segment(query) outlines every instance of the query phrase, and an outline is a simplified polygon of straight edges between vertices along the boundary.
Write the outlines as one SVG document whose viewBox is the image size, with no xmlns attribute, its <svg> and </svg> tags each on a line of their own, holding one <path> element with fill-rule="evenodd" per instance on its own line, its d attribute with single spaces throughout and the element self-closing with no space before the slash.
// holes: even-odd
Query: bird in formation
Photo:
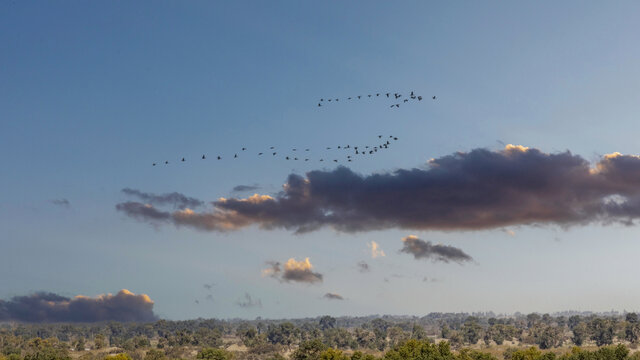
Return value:
<svg viewBox="0 0 640 360">
<path fill-rule="evenodd" d="M 388 149 L 391 144 L 390 140 L 396 141 L 399 139 L 395 136 L 389 135 L 388 140 L 383 140 L 383 135 L 377 135 L 377 140 L 382 143 L 372 145 L 354 146 L 351 144 L 332 146 L 327 146 L 321 152 L 333 153 L 338 152 L 344 152 L 346 157 L 341 158 L 345 161 L 350 162 L 354 161 L 352 155 L 372 155 L 383 149 Z M 301 160 L 297 156 L 285 155 L 283 159 L 296 161 Z M 240 158 L 237 152 L 230 152 L 229 157 L 233 159 L 238 159 Z M 188 158 L 185 155 L 177 158 L 177 162 L 186 162 Z M 318 153 L 317 161 L 324 162 L 325 157 Z M 295 154 L 302 148 L 292 147 L 290 151 Z M 305 157 L 303 161 L 307 162 L 313 160 L 312 157 Z M 224 154 L 215 156 L 217 160 L 222 160 Z M 332 158 L 333 162 L 337 163 L 341 161 L 339 157 L 337 158 Z M 202 154 L 200 157 L 201 160 L 207 160 L 206 154 Z M 305 153 L 310 153 L 312 149 L 310 148 L 304 148 Z M 272 151 L 272 157 L 277 157 L 277 151 Z M 170 160 L 165 160 L 164 162 L 165 166 L 170 164 Z M 258 152 L 256 156 L 262 156 L 265 152 Z M 241 147 L 241 151 L 246 151 L 248 147 Z M 157 166 L 158 162 L 152 162 L 152 166 Z M 270 146 L 269 149 L 273 150 L 276 146 Z M 366 151 L 361 149 L 367 149 Z"/>
<path fill-rule="evenodd" d="M 408 98 L 402 99 L 402 103 L 407 103 L 411 100 L 423 101 L 423 96 L 415 94 L 415 91 L 411 91 Z M 391 93 L 387 92 L 382 94 L 388 98 L 392 95 L 395 100 L 397 100 L 404 96 L 400 93 Z M 324 98 L 321 98 L 316 107 L 322 107 L 325 100 Z M 390 105 L 390 108 L 399 108 L 401 103 L 395 103 Z M 355 98 L 360 99 L 363 97 L 359 94 L 358 96 L 352 97 L 350 96 L 345 99 L 350 100 Z M 374 94 L 369 94 L 365 97 L 371 98 L 374 97 Z M 375 98 L 376 97 L 380 97 L 381 93 L 375 93 Z M 333 101 L 338 102 L 341 98 L 334 98 Z M 432 96 L 432 100 L 436 100 L 436 96 Z M 327 99 L 328 103 L 332 101 L 332 99 Z"/>
</svg>

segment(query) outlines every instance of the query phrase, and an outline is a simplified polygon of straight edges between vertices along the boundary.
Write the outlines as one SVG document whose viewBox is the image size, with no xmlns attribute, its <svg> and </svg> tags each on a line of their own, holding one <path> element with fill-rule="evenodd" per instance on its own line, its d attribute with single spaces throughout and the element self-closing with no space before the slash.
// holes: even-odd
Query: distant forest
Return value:
<svg viewBox="0 0 640 360">
<path fill-rule="evenodd" d="M 316 318 L 281 320 L 230 320 L 200 319 L 184 321 L 161 320 L 149 323 L 64 323 L 42 324 L 10 323 L 0 324 L 0 360 L 66 360 L 71 359 L 94 360 L 154 360 L 187 359 L 222 360 L 265 359 L 323 360 L 370 359 L 486 360 L 552 360 L 557 358 L 567 360 L 623 360 L 629 358 L 640 360 L 640 352 L 636 352 L 640 331 L 640 321 L 636 313 L 582 314 L 517 314 L 510 316 L 497 316 L 491 313 L 432 313 L 423 317 L 397 316 L 339 317 L 324 316 Z"/>
</svg>

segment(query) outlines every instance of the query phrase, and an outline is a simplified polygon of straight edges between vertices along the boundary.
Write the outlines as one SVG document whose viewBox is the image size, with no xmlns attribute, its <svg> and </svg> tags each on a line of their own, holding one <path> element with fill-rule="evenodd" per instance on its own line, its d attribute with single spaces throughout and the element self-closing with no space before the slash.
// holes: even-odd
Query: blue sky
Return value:
<svg viewBox="0 0 640 360">
<path fill-rule="evenodd" d="M 208 201 L 231 196 L 234 185 L 260 184 L 260 193 L 276 194 L 289 174 L 334 167 L 329 164 L 288 162 L 242 155 L 238 162 L 227 158 L 245 145 L 252 154 L 268 146 L 310 148 L 367 142 L 381 133 L 399 136 L 392 150 L 349 164 L 353 171 L 364 174 L 425 166 L 428 159 L 477 148 L 500 150 L 504 143 L 520 144 L 552 153 L 568 150 L 594 162 L 607 153 L 639 154 L 640 49 L 636 44 L 640 26 L 640 2 L 496 2 L 357 1 L 191 2 L 84 2 L 4 1 L 0 5 L 0 148 L 3 155 L 0 181 L 0 299 L 43 290 L 67 295 L 113 293 L 123 288 L 152 297 L 158 315 L 172 319 L 203 317 L 293 317 L 326 314 L 423 314 L 433 311 L 476 311 L 639 310 L 640 284 L 632 269 L 640 247 L 637 227 L 616 225 L 521 226 L 478 231 L 418 231 L 395 229 L 347 234 L 327 228 L 300 236 L 284 229 L 266 230 L 252 227 L 229 233 L 203 232 L 184 227 L 153 226 L 125 217 L 114 205 L 128 199 L 120 190 L 127 187 L 154 193 L 178 192 Z M 406 235 L 463 248 L 475 261 L 464 265 L 419 260 L 398 252 Z M 316 107 L 319 98 L 413 90 L 439 99 L 391 110 L 373 101 Z M 308 258 L 325 280 L 320 284 L 283 283 L 260 275 L 266 261 Z M 224 154 L 224 160 L 151 167 L 151 162 L 203 154 Z M 263 307 L 243 308 L 235 304 L 246 293 L 261 300 Z M 377 241 L 388 256 L 371 259 L 367 243 Z M 322 300 L 326 291 L 342 294 L 346 301 Z M 359 273 L 355 264 L 367 260 L 372 272 Z M 68 199 L 70 207 L 52 205 L 53 199 Z M 204 283 L 215 283 L 208 302 Z M 425 276 L 438 281 L 423 282 Z"/>
</svg>

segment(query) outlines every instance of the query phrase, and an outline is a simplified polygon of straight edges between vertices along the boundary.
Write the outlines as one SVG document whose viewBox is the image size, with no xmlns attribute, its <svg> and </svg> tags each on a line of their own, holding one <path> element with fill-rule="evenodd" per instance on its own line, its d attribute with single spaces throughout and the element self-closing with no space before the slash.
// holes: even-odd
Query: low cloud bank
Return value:
<svg viewBox="0 0 640 360">
<path fill-rule="evenodd" d="M 100 322 L 104 321 L 141 322 L 150 322 L 158 319 L 153 310 L 154 302 L 145 294 L 137 295 L 123 288 L 116 295 L 105 294 L 95 297 L 77 296 L 73 298 L 69 298 L 52 293 L 37 293 L 25 296 L 16 296 L 6 301 L 0 299 L 0 321 L 12 321 L 37 323 L 54 322 Z"/>
<path fill-rule="evenodd" d="M 186 208 L 175 211 L 160 210 L 154 206 L 164 203 L 158 199 L 168 196 L 129 192 L 145 202 L 121 202 L 115 208 L 132 218 L 156 224 L 170 224 L 207 231 L 232 231 L 255 225 L 265 229 L 285 229 L 301 233 L 329 227 L 342 232 L 357 232 L 388 229 L 435 230 L 451 231 L 492 229 L 521 225 L 551 225 L 566 226 L 591 223 L 620 223 L 631 225 L 640 217 L 640 157 L 615 153 L 604 156 L 593 165 L 583 158 L 568 151 L 560 153 L 545 153 L 537 149 L 509 145 L 498 151 L 479 149 L 453 154 L 430 160 L 427 168 L 401 169 L 392 172 L 366 175 L 358 174 L 345 167 L 307 172 L 306 176 L 289 175 L 282 192 L 274 196 L 256 194 L 246 198 L 221 198 L 212 203 L 213 209 L 200 212 L 193 211 L 185 202 L 176 202 Z"/>
</svg>

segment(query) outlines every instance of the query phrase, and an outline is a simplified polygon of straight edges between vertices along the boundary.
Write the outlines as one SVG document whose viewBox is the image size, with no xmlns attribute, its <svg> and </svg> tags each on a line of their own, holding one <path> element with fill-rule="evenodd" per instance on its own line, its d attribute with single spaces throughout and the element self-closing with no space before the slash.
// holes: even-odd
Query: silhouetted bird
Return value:
<svg viewBox="0 0 640 360">
<path fill-rule="evenodd" d="M 165 161 L 165 164 L 169 164 L 169 162 L 167 161 Z"/>
<path fill-rule="evenodd" d="M 414 96 L 414 92 L 412 91 L 411 90 L 410 96 Z"/>
<path fill-rule="evenodd" d="M 435 100 L 436 98 L 436 96 L 433 96 L 432 99 Z"/>
<path fill-rule="evenodd" d="M 321 103 L 323 100 L 324 99 L 320 99 Z"/>
<path fill-rule="evenodd" d="M 274 156 L 278 153 L 275 152 L 274 151 L 272 155 Z"/>
<path fill-rule="evenodd" d="M 330 102 L 333 100 L 329 99 L 327 100 Z"/>
<path fill-rule="evenodd" d="M 219 156 L 218 155 L 217 160 L 221 160 L 221 156 Z"/>
<path fill-rule="evenodd" d="M 361 97 L 361 96 L 357 96 L 359 100 Z"/>
<path fill-rule="evenodd" d="M 156 166 L 156 163 L 153 163 L 152 166 Z"/>
<path fill-rule="evenodd" d="M 373 95 L 368 95 L 368 97 L 371 97 Z"/>
<path fill-rule="evenodd" d="M 310 159 L 306 158 L 305 159 L 304 161 L 308 161 Z"/>
<path fill-rule="evenodd" d="M 392 108 L 396 105 L 391 105 L 390 108 Z"/>
<path fill-rule="evenodd" d="M 351 100 L 353 98 L 349 97 L 348 96 L 348 100 Z"/>
<path fill-rule="evenodd" d="M 378 135 L 379 138 L 382 138 L 382 135 Z"/>
<path fill-rule="evenodd" d="M 406 99 L 404 101 L 405 103 L 409 101 L 410 100 Z"/>
<path fill-rule="evenodd" d="M 293 149 L 291 150 L 293 151 L 297 151 L 297 149 L 295 148 Z"/>
<path fill-rule="evenodd" d="M 398 138 L 396 137 L 392 138 L 395 140 L 398 140 Z"/>
<path fill-rule="evenodd" d="M 296 158 L 295 156 L 294 160 L 298 160 L 297 156 Z"/>
<path fill-rule="evenodd" d="M 271 145 L 270 149 L 274 149 L 273 145 L 272 147 Z"/>
<path fill-rule="evenodd" d="M 205 155 L 203 153 L 202 158 L 202 159 L 206 159 Z"/>
<path fill-rule="evenodd" d="M 342 146 L 337 146 L 338 149 L 342 148 L 340 147 Z"/>
<path fill-rule="evenodd" d="M 181 160 L 183 163 L 185 160 L 184 156 Z"/>
<path fill-rule="evenodd" d="M 332 148 L 330 147 L 325 148 L 328 150 Z"/>
<path fill-rule="evenodd" d="M 422 96 L 418 96 L 418 100 L 421 101 L 422 100 Z"/>
<path fill-rule="evenodd" d="M 381 94 L 377 93 L 376 92 L 376 96 L 379 96 Z"/>
<path fill-rule="evenodd" d="M 289 157 L 287 155 L 286 160 L 289 160 Z"/>
<path fill-rule="evenodd" d="M 386 97 L 389 98 L 390 93 L 386 93 Z"/>
<path fill-rule="evenodd" d="M 318 105 L 318 107 L 321 107 L 322 106 L 319 102 Z"/>
<path fill-rule="evenodd" d="M 305 149 L 305 151 L 309 151 L 311 149 Z"/>
<path fill-rule="evenodd" d="M 333 161 L 337 163 L 339 161 L 335 159 Z"/>
<path fill-rule="evenodd" d="M 237 158 L 239 156 L 236 154 L 235 153 L 234 158 Z"/>
<path fill-rule="evenodd" d="M 319 161 L 321 162 L 325 160 L 321 159 Z"/>
<path fill-rule="evenodd" d="M 243 146 L 242 151 L 245 151 L 247 149 L 244 147 Z"/>
<path fill-rule="evenodd" d="M 259 155 L 258 156 L 262 155 L 264 153 L 261 152 L 257 154 Z"/>
<path fill-rule="evenodd" d="M 335 101 L 339 101 L 339 99 L 335 99 Z"/>
</svg>

